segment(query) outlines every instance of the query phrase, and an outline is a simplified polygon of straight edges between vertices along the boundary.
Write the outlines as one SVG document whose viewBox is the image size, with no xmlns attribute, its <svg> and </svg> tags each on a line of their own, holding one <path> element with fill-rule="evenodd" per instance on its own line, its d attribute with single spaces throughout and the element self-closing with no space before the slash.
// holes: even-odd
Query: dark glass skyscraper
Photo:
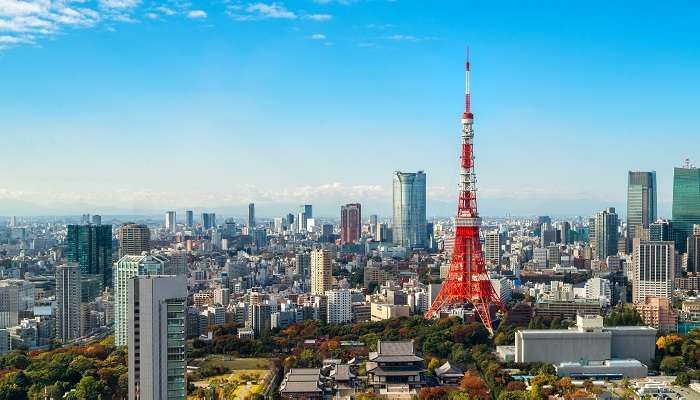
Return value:
<svg viewBox="0 0 700 400">
<path fill-rule="evenodd" d="M 98 275 L 103 276 L 103 281 L 105 286 L 111 285 L 112 257 L 112 225 L 68 225 L 67 230 L 67 261 L 77 263 L 80 267 L 81 275 Z"/>
<path fill-rule="evenodd" d="M 641 229 L 648 228 L 650 224 L 656 221 L 657 217 L 657 201 L 656 178 L 656 172 L 629 171 L 628 180 L 627 213 L 627 232 L 630 239 L 639 236 Z"/>
<path fill-rule="evenodd" d="M 692 233 L 694 224 L 700 224 L 700 169 L 686 165 L 685 167 L 674 169 L 673 197 L 672 214 L 672 224 L 676 249 L 681 253 L 685 253 L 687 249 L 687 239 Z"/>
</svg>

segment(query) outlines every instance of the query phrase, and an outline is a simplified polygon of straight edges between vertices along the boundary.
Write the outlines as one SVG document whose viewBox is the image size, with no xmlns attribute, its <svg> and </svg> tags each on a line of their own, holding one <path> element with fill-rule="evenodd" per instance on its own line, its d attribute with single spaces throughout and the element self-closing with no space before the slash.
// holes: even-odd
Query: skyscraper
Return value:
<svg viewBox="0 0 700 400">
<path fill-rule="evenodd" d="M 656 172 L 629 171 L 628 176 L 627 215 L 627 226 L 628 238 L 632 239 L 639 236 L 642 229 L 648 228 L 650 224 L 657 220 L 657 201 L 656 178 Z"/>
<path fill-rule="evenodd" d="M 693 224 L 700 224 L 700 169 L 693 167 L 687 161 L 683 168 L 674 168 L 673 198 L 672 211 L 672 220 L 675 245 L 679 253 L 685 253 L 687 245 L 687 238 L 692 232 Z"/>
<path fill-rule="evenodd" d="M 112 249 L 112 225 L 68 225 L 66 241 L 67 243 L 66 255 L 68 262 L 78 263 L 81 271 L 81 275 L 99 275 L 103 277 L 103 284 L 108 287 L 111 283 Z"/>
<path fill-rule="evenodd" d="M 251 228 L 256 226 L 255 213 L 255 207 L 254 203 L 250 203 L 248 206 L 248 227 L 252 227 Z"/>
<path fill-rule="evenodd" d="M 634 269 L 633 280 L 633 302 L 642 304 L 647 296 L 667 298 L 670 299 L 672 295 L 675 276 L 675 251 L 673 242 L 658 242 L 646 241 L 636 238 L 633 245 L 633 265 Z"/>
<path fill-rule="evenodd" d="M 687 264 L 687 271 L 690 273 L 696 273 L 700 272 L 700 225 L 695 224 L 691 235 L 687 238 L 687 253 L 688 257 Z"/>
<path fill-rule="evenodd" d="M 119 227 L 119 256 L 120 258 L 126 255 L 133 255 L 140 256 L 144 252 L 150 251 L 150 231 L 148 226 L 129 222 L 124 224 Z"/>
<path fill-rule="evenodd" d="M 308 204 L 304 204 L 306 205 L 300 205 L 300 212 L 303 213 L 304 213 L 305 218 L 308 219 L 313 218 L 312 205 Z"/>
<path fill-rule="evenodd" d="M 187 296 L 186 278 L 181 276 L 162 275 L 158 276 L 142 276 L 134 277 L 129 280 L 128 311 L 129 320 L 128 357 L 129 399 L 155 399 L 182 400 L 186 399 L 185 375 L 186 365 L 185 350 L 185 327 Z"/>
<path fill-rule="evenodd" d="M 311 293 L 317 295 L 324 295 L 326 291 L 331 289 L 332 267 L 330 253 L 326 250 L 318 249 L 320 250 L 314 250 L 311 254 Z"/>
<path fill-rule="evenodd" d="M 142 256 L 126 255 L 116 262 L 113 270 L 114 276 L 114 341 L 116 346 L 124 346 L 128 344 L 129 328 L 129 280 L 135 276 L 148 275 L 158 275 L 162 274 L 166 271 L 168 262 L 166 258 L 161 256 L 148 255 Z"/>
<path fill-rule="evenodd" d="M 660 219 L 649 225 L 649 239 L 652 241 L 674 241 L 673 237 L 672 224 L 669 220 Z"/>
<path fill-rule="evenodd" d="M 357 202 L 352 204 L 348 204 L 341 206 L 341 243 L 353 243 L 359 240 L 361 233 L 361 205 Z"/>
<path fill-rule="evenodd" d="M 80 309 L 82 296 L 81 293 L 81 284 L 80 267 L 76 264 L 57 265 L 55 274 L 56 282 L 56 338 L 59 342 L 65 343 L 81 336 L 81 320 Z"/>
<path fill-rule="evenodd" d="M 11 279 L 0 280 L 0 329 L 6 328 L 18 325 L 21 319 L 20 317 L 26 314 L 25 312 L 33 310 L 35 302 L 34 299 L 34 284 L 25 280 Z"/>
<path fill-rule="evenodd" d="M 608 256 L 617 255 L 618 253 L 618 225 L 619 223 L 617 214 L 615 212 L 615 208 L 612 207 L 597 213 L 595 216 L 594 235 L 595 242 L 594 244 L 596 260 L 605 260 Z"/>
<path fill-rule="evenodd" d="M 188 228 L 192 228 L 194 225 L 194 220 L 193 211 L 191 210 L 186 210 L 186 225 Z"/>
<path fill-rule="evenodd" d="M 392 231 L 394 243 L 399 246 L 410 248 L 425 248 L 427 236 L 426 233 L 426 175 L 422 170 L 415 173 L 409 173 L 397 171 L 393 177 L 393 226 Z"/>
<path fill-rule="evenodd" d="M 166 231 L 175 232 L 176 230 L 176 212 L 174 211 L 168 211 L 165 213 L 164 220 L 164 226 Z"/>
<path fill-rule="evenodd" d="M 215 227 L 216 227 L 216 214 L 214 213 L 202 213 L 201 215 L 202 225 L 205 230 Z"/>
<path fill-rule="evenodd" d="M 102 223 L 101 215 L 94 214 L 91 219 L 92 223 L 92 224 L 97 225 L 101 225 Z"/>
</svg>

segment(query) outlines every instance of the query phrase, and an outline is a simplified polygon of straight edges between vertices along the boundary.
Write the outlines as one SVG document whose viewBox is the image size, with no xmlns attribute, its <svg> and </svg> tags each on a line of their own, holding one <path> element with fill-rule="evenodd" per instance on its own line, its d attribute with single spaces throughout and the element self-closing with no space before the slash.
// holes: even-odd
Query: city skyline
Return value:
<svg viewBox="0 0 700 400">
<path fill-rule="evenodd" d="M 454 215 L 457 187 L 453 149 L 458 142 L 464 46 L 471 45 L 479 169 L 480 209 L 483 215 L 590 215 L 609 206 L 625 213 L 627 171 L 657 171 L 659 217 L 670 217 L 673 170 L 686 157 L 700 159 L 686 144 L 694 139 L 693 105 L 700 83 L 693 73 L 700 64 L 693 39 L 699 33 L 691 18 L 695 6 L 677 2 L 663 8 L 644 2 L 631 13 L 626 7 L 600 3 L 595 7 L 551 4 L 547 7 L 505 7 L 449 2 L 440 7 L 406 2 L 335 2 L 205 3 L 189 6 L 178 3 L 110 2 L 80 4 L 83 20 L 58 19 L 63 2 L 19 2 L 19 8 L 0 7 L 0 62 L 7 73 L 0 76 L 0 125 L 8 168 L 0 171 L 0 209 L 4 215 L 64 215 L 91 211 L 106 214 L 154 214 L 170 209 L 208 209 L 244 215 L 247 203 L 255 202 L 261 216 L 280 215 L 299 204 L 313 203 L 321 215 L 336 215 L 339 205 L 357 201 L 372 214 L 391 215 L 391 174 L 395 171 L 427 171 L 427 215 Z M 32 32 L 35 27 L 17 25 L 30 16 L 52 22 L 49 33 Z M 354 137 L 353 144 L 337 151 L 341 138 Z M 460 23 L 469 14 L 470 25 Z"/>
</svg>

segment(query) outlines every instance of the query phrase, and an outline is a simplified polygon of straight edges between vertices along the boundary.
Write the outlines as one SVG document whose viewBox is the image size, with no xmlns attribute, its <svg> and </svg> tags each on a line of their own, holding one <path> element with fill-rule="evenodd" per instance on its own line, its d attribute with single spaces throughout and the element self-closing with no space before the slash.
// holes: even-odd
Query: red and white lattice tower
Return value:
<svg viewBox="0 0 700 400">
<path fill-rule="evenodd" d="M 467 50 L 466 75 L 465 111 L 462 115 L 461 121 L 462 125 L 461 166 L 459 188 L 459 200 L 457 214 L 455 222 L 455 238 L 453 253 L 448 275 L 444 282 L 440 291 L 425 316 L 427 318 L 438 316 L 441 310 L 467 305 L 471 306 L 489 332 L 493 334 L 493 323 L 489 307 L 492 302 L 505 313 L 505 308 L 489 279 L 485 266 L 483 252 L 479 233 L 481 220 L 478 216 L 476 198 L 476 177 L 474 167 L 473 142 L 474 133 L 473 126 L 473 115 L 470 109 L 470 95 L 469 78 L 470 70 L 469 55 Z"/>
</svg>

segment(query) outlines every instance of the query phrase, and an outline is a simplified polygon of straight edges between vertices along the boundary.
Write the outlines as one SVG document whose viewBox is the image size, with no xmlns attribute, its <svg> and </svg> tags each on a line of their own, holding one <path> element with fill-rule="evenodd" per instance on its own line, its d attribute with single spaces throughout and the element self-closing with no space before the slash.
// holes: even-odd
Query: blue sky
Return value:
<svg viewBox="0 0 700 400">
<path fill-rule="evenodd" d="M 296 203 L 313 202 L 321 213 L 334 214 L 341 203 L 363 201 L 367 213 L 389 214 L 392 170 L 427 171 L 430 215 L 449 215 L 454 211 L 459 149 L 459 117 L 463 107 L 464 51 L 469 44 L 472 57 L 472 101 L 476 119 L 476 150 L 481 214 L 589 214 L 608 205 L 624 208 L 627 170 L 657 170 L 662 215 L 670 215 L 672 171 L 686 157 L 700 159 L 697 121 L 700 87 L 700 7 L 694 2 L 592 2 L 350 1 L 138 1 L 0 0 L 0 140 L 4 165 L 0 170 L 0 215 L 15 214 L 145 212 L 193 207 L 243 213 L 243 205 L 255 200 L 261 215 L 278 215 Z"/>
</svg>

